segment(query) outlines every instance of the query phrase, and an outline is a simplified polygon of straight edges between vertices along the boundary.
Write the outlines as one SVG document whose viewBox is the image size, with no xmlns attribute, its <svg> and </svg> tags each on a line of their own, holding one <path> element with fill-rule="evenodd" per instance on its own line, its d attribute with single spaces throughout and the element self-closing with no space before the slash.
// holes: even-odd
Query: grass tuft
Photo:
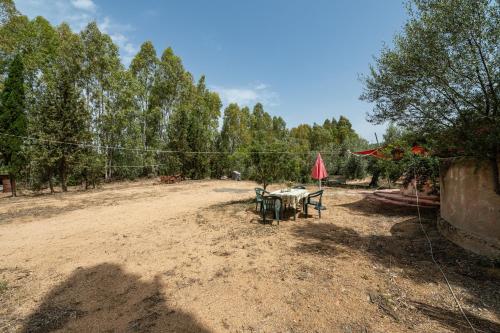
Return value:
<svg viewBox="0 0 500 333">
<path fill-rule="evenodd" d="M 4 293 L 8 288 L 8 285 L 6 281 L 0 281 L 0 294 Z"/>
</svg>

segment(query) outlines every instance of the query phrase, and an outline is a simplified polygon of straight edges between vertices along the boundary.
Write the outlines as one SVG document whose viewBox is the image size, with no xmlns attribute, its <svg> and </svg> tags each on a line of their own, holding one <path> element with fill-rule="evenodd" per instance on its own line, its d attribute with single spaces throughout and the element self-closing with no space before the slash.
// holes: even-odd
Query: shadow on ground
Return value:
<svg viewBox="0 0 500 333">
<path fill-rule="evenodd" d="M 307 253 L 315 255 L 325 255 L 334 257 L 340 253 L 353 250 L 388 269 L 397 267 L 402 269 L 404 276 L 419 283 L 439 283 L 443 281 L 443 277 L 431 260 L 429 245 L 422 231 L 418 219 L 414 217 L 408 218 L 412 210 L 404 209 L 393 209 L 392 207 L 379 205 L 364 199 L 353 203 L 339 205 L 364 215 L 373 215 L 400 216 L 407 219 L 392 226 L 390 230 L 390 235 L 370 234 L 361 234 L 354 229 L 335 225 L 334 220 L 329 223 L 316 223 L 300 224 L 293 228 L 292 233 L 300 240 L 300 244 L 294 249 L 300 253 Z M 485 307 L 496 312 L 500 309 L 500 285 L 498 264 L 487 259 L 468 252 L 450 242 L 439 234 L 435 224 L 435 213 L 426 212 L 423 221 L 423 227 L 431 239 L 436 259 L 443 267 L 452 286 L 464 288 L 467 292 L 467 298 L 462 300 L 472 306 L 479 307 Z M 453 326 L 452 321 L 461 317 L 460 313 L 421 303 L 416 308 L 420 313 L 449 327 L 459 329 L 458 326 Z M 500 332 L 500 324 L 471 315 L 472 320 L 476 327 L 487 332 Z"/>
<path fill-rule="evenodd" d="M 60 330 L 67 332 L 210 332 L 190 315 L 170 307 L 161 290 L 160 282 L 156 279 L 151 282 L 145 282 L 135 275 L 124 272 L 120 266 L 108 263 L 88 268 L 76 269 L 70 277 L 47 294 L 38 309 L 28 317 L 21 332 L 39 333 Z"/>
<path fill-rule="evenodd" d="M 217 210 L 224 211 L 228 215 L 233 215 L 243 211 L 251 214 L 252 218 L 251 217 L 251 222 L 263 224 L 263 220 L 261 212 L 255 203 L 255 199 L 251 198 L 245 199 L 233 200 L 225 202 L 212 205 L 207 209 L 212 210 Z M 288 208 L 282 211 L 280 218 L 280 222 L 293 222 L 294 213 L 292 209 Z M 277 224 L 277 223 L 272 212 L 268 212 L 266 216 L 266 224 Z M 303 213 L 299 210 L 296 215 L 297 219 L 305 217 Z"/>
<path fill-rule="evenodd" d="M 169 188 L 166 192 L 160 193 L 153 191 L 147 191 L 136 193 L 114 193 L 110 195 L 103 190 L 99 192 L 94 192 L 95 196 L 88 198 L 78 197 L 82 194 L 88 194 L 83 191 L 52 195 L 48 194 L 44 194 L 42 200 L 58 199 L 62 196 L 66 199 L 70 199 L 66 205 L 62 206 L 54 205 L 54 202 L 47 202 L 46 205 L 29 206 L 20 208 L 16 208 L 0 214 L 0 224 L 9 223 L 17 219 L 22 219 L 28 217 L 33 217 L 38 219 L 43 218 L 51 218 L 66 213 L 91 207 L 113 206 L 128 201 L 136 201 L 154 197 L 159 198 L 168 196 L 177 191 L 177 188 Z M 26 200 L 31 200 L 37 197 L 30 197 Z M 26 198 L 21 198 L 25 200 Z"/>
<path fill-rule="evenodd" d="M 343 207 L 349 210 L 352 214 L 357 215 L 368 216 L 372 216 L 376 214 L 382 214 L 385 216 L 405 216 L 407 215 L 412 216 L 416 215 L 417 211 L 416 207 L 407 207 L 383 204 L 379 202 L 375 202 L 371 200 L 366 197 L 362 199 L 357 201 L 341 204 L 337 205 L 340 207 Z M 436 209 L 432 208 L 421 208 L 421 214 L 425 217 L 434 217 L 436 214 Z"/>
<path fill-rule="evenodd" d="M 413 302 L 412 304 L 418 312 L 435 321 L 437 321 L 442 325 L 447 328 L 457 332 L 470 332 L 472 331 L 469 325 L 459 311 L 453 311 L 434 306 L 421 302 Z M 466 311 L 466 314 L 473 327 L 481 332 L 500 332 L 500 324 L 484 319 Z"/>
</svg>

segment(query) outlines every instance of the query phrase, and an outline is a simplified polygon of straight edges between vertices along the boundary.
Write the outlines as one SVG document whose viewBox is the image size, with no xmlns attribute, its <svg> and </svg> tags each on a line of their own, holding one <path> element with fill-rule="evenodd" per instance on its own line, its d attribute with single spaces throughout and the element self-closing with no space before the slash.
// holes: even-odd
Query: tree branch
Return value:
<svg viewBox="0 0 500 333">
<path fill-rule="evenodd" d="M 481 75 L 479 67 L 476 65 L 475 64 L 475 69 L 481 88 L 482 91 L 485 98 L 486 114 L 488 116 L 490 112 L 490 102 L 488 94 L 484 83 L 481 77 Z M 468 43 L 474 54 L 474 47 L 472 42 L 470 38 L 467 38 Z"/>
</svg>

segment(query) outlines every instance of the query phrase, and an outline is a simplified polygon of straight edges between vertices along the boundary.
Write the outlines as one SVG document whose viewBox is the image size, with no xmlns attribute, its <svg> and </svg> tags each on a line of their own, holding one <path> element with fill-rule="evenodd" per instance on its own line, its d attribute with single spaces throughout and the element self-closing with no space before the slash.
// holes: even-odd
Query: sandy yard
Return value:
<svg viewBox="0 0 500 333">
<path fill-rule="evenodd" d="M 320 220 L 317 215 L 282 221 L 280 225 L 262 225 L 252 202 L 254 183 L 226 181 L 186 182 L 174 185 L 157 185 L 149 181 L 107 184 L 99 189 L 85 192 L 0 199 L 0 331 L 5 332 L 387 332 L 470 332 L 432 259 L 414 211 L 381 206 L 366 199 L 363 190 L 331 188 L 325 190 L 324 201 L 327 208 Z M 424 213 L 424 226 L 432 239 L 437 258 L 441 262 L 453 288 L 478 332 L 500 332 L 500 275 L 498 265 L 464 252 L 439 236 L 435 228 L 435 214 Z"/>
</svg>

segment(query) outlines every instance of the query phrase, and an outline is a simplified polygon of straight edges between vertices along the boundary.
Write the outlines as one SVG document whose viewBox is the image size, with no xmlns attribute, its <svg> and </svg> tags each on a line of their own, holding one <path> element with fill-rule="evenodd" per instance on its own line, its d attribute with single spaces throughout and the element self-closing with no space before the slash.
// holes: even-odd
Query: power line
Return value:
<svg viewBox="0 0 500 333">
<path fill-rule="evenodd" d="M 71 142 L 51 139 L 47 139 L 16 135 L 4 133 L 0 133 L 1 136 L 15 137 L 26 140 L 49 143 L 70 145 L 74 146 L 107 150 L 117 150 L 141 152 L 168 153 L 198 154 L 212 154 L 216 155 L 235 154 L 276 154 L 301 155 L 320 153 L 324 155 L 333 155 L 337 153 L 330 151 L 304 151 L 300 152 L 288 151 L 254 151 L 236 152 L 212 151 L 197 151 L 175 150 L 152 149 L 148 148 L 131 148 L 116 146 L 102 145 L 80 142 Z M 348 149 L 347 154 L 352 154 Z"/>
<path fill-rule="evenodd" d="M 155 167 L 166 166 L 169 164 L 156 164 L 152 165 L 110 165 L 107 167 L 114 168 L 142 168 Z"/>
<path fill-rule="evenodd" d="M 438 268 L 442 275 L 455 302 L 459 309 L 462 315 L 474 333 L 476 332 L 476 330 L 470 321 L 463 309 L 450 284 L 448 279 L 441 266 L 435 258 L 432 243 L 424 227 L 422 222 L 421 217 L 419 202 L 417 178 L 415 167 L 413 166 L 414 175 L 415 181 L 415 185 L 416 203 L 419 223 L 421 230 L 424 234 L 429 246 L 431 258 L 434 263 Z"/>
</svg>

